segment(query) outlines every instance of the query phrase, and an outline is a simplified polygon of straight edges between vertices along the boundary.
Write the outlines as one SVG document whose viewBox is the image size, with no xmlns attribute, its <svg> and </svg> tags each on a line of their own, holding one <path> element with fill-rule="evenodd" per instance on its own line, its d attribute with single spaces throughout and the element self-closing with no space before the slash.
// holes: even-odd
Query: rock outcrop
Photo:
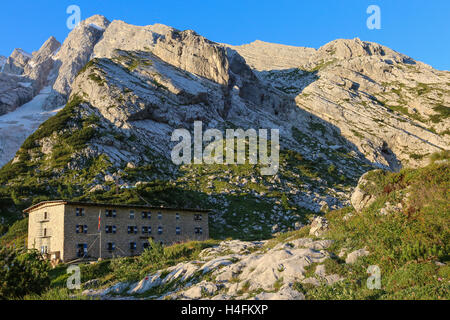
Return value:
<svg viewBox="0 0 450 320">
<path fill-rule="evenodd" d="M 358 183 L 351 196 L 351 203 L 357 212 L 361 212 L 365 208 L 371 205 L 376 199 L 373 195 L 366 191 L 374 182 L 367 179 L 367 177 L 371 172 L 367 172 L 359 179 Z"/>
<path fill-rule="evenodd" d="M 46 108 L 54 107 L 65 103 L 71 91 L 72 84 L 77 74 L 86 64 L 91 58 L 95 46 L 102 36 L 105 29 L 109 26 L 109 22 L 104 16 L 96 15 L 81 22 L 75 29 L 71 31 L 58 52 L 54 57 L 55 63 L 52 71 L 52 75 L 55 79 L 52 87 L 53 91 L 46 103 Z"/>
<path fill-rule="evenodd" d="M 148 275 L 136 283 L 127 283 L 123 282 L 102 290 L 89 289 L 84 291 L 85 295 L 101 297 L 103 299 L 112 299 L 111 294 L 119 295 L 121 299 L 126 299 L 128 295 L 144 295 L 151 290 L 163 287 L 172 288 L 178 283 L 174 290 L 149 297 L 151 299 L 210 299 L 305 300 L 305 295 L 294 287 L 295 283 L 300 282 L 310 283 L 312 279 L 318 280 L 317 285 L 328 285 L 343 280 L 339 275 L 326 273 L 323 262 L 331 256 L 326 250 L 333 242 L 329 240 L 321 240 L 317 241 L 307 238 L 301 238 L 279 243 L 271 249 L 267 249 L 264 242 L 223 241 L 217 246 L 203 250 L 200 254 L 202 260 L 183 262 L 171 267 Z M 317 263 L 317 278 L 305 278 L 307 268 Z M 208 280 L 202 278 L 206 276 Z"/>
<path fill-rule="evenodd" d="M 370 252 L 364 248 L 363 249 L 359 249 L 352 252 L 348 254 L 345 260 L 346 263 L 349 264 L 355 264 L 358 259 L 358 258 L 366 256 L 370 254 Z"/>
<path fill-rule="evenodd" d="M 20 75 L 24 72 L 25 67 L 32 57 L 32 55 L 27 53 L 21 49 L 17 47 L 8 58 L 4 61 L 3 66 L 2 72 L 11 74 Z"/>
<path fill-rule="evenodd" d="M 232 46 L 225 44 L 224 45 L 236 50 L 240 55 L 244 57 L 249 66 L 258 71 L 283 70 L 289 69 L 305 65 L 308 63 L 309 59 L 313 57 L 317 50 L 313 48 L 291 46 L 266 42 L 258 40 L 251 43 L 238 46 Z"/>
<path fill-rule="evenodd" d="M 181 69 L 213 81 L 220 84 L 224 85 L 228 84 L 228 62 L 224 48 L 217 44 L 210 41 L 191 30 L 181 31 L 165 26 L 159 24 L 152 26 L 147 26 L 143 27 L 133 26 L 121 21 L 113 21 L 104 34 L 103 38 L 94 49 L 94 56 L 99 58 L 103 57 L 110 58 L 114 55 L 114 51 L 118 49 L 126 51 L 150 51 L 156 56 L 167 63 Z"/>
<path fill-rule="evenodd" d="M 49 73 L 53 66 L 53 56 L 56 50 L 59 48 L 60 44 L 54 37 L 50 37 L 42 46 L 40 49 L 31 56 L 20 49 L 15 49 L 11 56 L 7 59 L 0 73 L 0 115 L 13 111 L 18 107 L 32 100 L 49 82 Z"/>
<path fill-rule="evenodd" d="M 32 82 L 28 81 L 20 76 L 4 73 L 0 73 L 0 116 L 14 110 L 19 106 L 29 101 L 33 98 L 33 93 Z"/>
<path fill-rule="evenodd" d="M 55 53 L 60 47 L 60 44 L 53 36 L 48 39 L 34 55 L 24 69 L 24 76 L 28 79 L 32 81 L 32 85 L 34 90 L 34 95 L 37 95 L 41 91 L 44 86 L 48 84 L 48 77 L 54 63 L 53 57 Z"/>
<path fill-rule="evenodd" d="M 0 72 L 3 72 L 3 68 L 7 60 L 7 57 L 3 56 L 0 55 Z"/>
<path fill-rule="evenodd" d="M 259 78 L 292 97 L 298 107 L 324 120 L 338 130 L 340 134 L 357 146 L 359 151 L 379 167 L 397 170 L 403 165 L 416 166 L 424 163 L 426 155 L 449 147 L 449 137 L 446 130 L 450 125 L 449 119 L 441 112 L 450 105 L 448 94 L 449 73 L 432 69 L 431 67 L 379 44 L 356 39 L 337 39 L 317 49 L 298 48 L 260 42 L 239 46 L 232 46 L 257 72 Z"/>
</svg>

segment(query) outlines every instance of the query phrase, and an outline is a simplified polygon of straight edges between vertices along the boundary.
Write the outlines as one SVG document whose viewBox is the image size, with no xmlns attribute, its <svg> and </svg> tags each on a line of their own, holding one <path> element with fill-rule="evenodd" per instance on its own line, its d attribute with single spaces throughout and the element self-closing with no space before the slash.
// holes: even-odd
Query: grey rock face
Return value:
<svg viewBox="0 0 450 320">
<path fill-rule="evenodd" d="M 437 99 L 442 106 L 450 106 L 450 99 L 447 93 L 450 76 L 449 72 L 435 70 L 424 64 L 376 43 L 362 41 L 358 39 L 338 39 L 327 44 L 317 50 L 309 48 L 298 48 L 281 45 L 264 43 L 259 41 L 246 45 L 231 47 L 244 57 L 248 64 L 257 71 L 257 76 L 277 89 L 293 98 L 297 107 L 324 120 L 339 131 L 342 136 L 355 145 L 366 158 L 380 167 L 396 170 L 405 165 L 414 166 L 420 165 L 426 160 L 420 156 L 449 148 L 449 138 L 445 133 L 450 124 L 450 119 L 442 117 L 438 120 L 435 109 Z M 410 157 L 413 153 L 419 157 Z"/>
<path fill-rule="evenodd" d="M 131 51 L 149 51 L 167 63 L 184 70 L 221 84 L 226 85 L 228 82 L 228 61 L 223 47 L 210 41 L 191 30 L 181 31 L 165 26 L 159 24 L 145 27 L 133 26 L 121 21 L 113 21 L 104 33 L 103 37 L 94 50 L 94 56 L 99 58 L 104 57 L 109 58 L 113 56 L 116 49 Z"/>
<path fill-rule="evenodd" d="M 53 86 L 54 91 L 50 96 L 46 103 L 48 107 L 64 104 L 71 91 L 72 84 L 77 74 L 86 64 L 90 60 L 94 47 L 102 36 L 104 31 L 109 26 L 109 22 L 104 16 L 96 15 L 81 22 L 75 29 L 71 31 L 58 53 L 54 56 L 55 62 L 52 73 L 55 78 Z"/>
<path fill-rule="evenodd" d="M 301 66 L 307 64 L 310 58 L 316 53 L 316 49 L 312 48 L 290 46 L 265 42 L 258 40 L 251 43 L 238 46 L 233 46 L 225 44 L 224 45 L 237 51 L 240 55 L 244 57 L 247 64 L 256 70 L 261 71 L 290 69 L 291 68 Z"/>
<path fill-rule="evenodd" d="M 54 37 L 50 37 L 33 56 L 33 57 L 25 67 L 24 72 L 25 77 L 33 82 L 33 87 L 35 96 L 48 82 L 48 76 L 53 66 L 54 61 L 53 56 L 56 50 L 60 48 L 60 44 Z"/>
<path fill-rule="evenodd" d="M 0 73 L 0 115 L 10 112 L 14 110 L 19 106 L 23 104 L 32 99 L 33 95 L 32 83 L 23 78 L 19 76 L 4 73 Z"/>
<path fill-rule="evenodd" d="M 364 190 L 364 186 L 367 186 L 367 184 L 373 184 L 373 182 L 367 180 L 367 176 L 369 172 L 361 176 L 361 178 L 359 179 L 357 187 L 356 187 L 351 196 L 351 203 L 357 212 L 360 212 L 374 202 L 377 199 L 371 195 Z"/>
<path fill-rule="evenodd" d="M 2 72 L 18 75 L 22 74 L 26 65 L 30 60 L 32 56 L 21 49 L 17 47 L 12 53 L 6 60 L 4 63 L 4 68 L 3 66 Z"/>
<path fill-rule="evenodd" d="M 330 42 L 320 48 L 317 53 L 322 56 L 325 57 L 331 54 L 338 59 L 349 59 L 357 57 L 372 56 L 391 56 L 395 55 L 399 56 L 400 54 L 384 46 L 375 43 L 363 42 L 358 38 L 353 39 L 338 39 Z"/>
<path fill-rule="evenodd" d="M 5 56 L 1 56 L 0 54 L 0 72 L 4 71 L 3 70 L 3 66 L 5 65 L 7 58 Z"/>
<path fill-rule="evenodd" d="M 180 32 L 173 30 L 158 38 L 154 48 L 153 53 L 168 63 L 180 68 L 211 80 L 217 83 L 224 85 L 228 84 L 229 77 L 228 70 L 228 61 L 225 54 L 225 49 L 190 30 Z"/>
<path fill-rule="evenodd" d="M 4 72 L 0 72 L 0 115 L 13 111 L 18 107 L 28 102 L 40 92 L 43 87 L 49 83 L 48 76 L 53 65 L 53 61 L 52 57 L 54 53 L 60 46 L 59 42 L 53 36 L 43 44 L 39 51 L 35 52 L 32 57 L 21 49 L 15 49 L 11 56 L 5 62 L 3 68 L 0 68 Z"/>
</svg>

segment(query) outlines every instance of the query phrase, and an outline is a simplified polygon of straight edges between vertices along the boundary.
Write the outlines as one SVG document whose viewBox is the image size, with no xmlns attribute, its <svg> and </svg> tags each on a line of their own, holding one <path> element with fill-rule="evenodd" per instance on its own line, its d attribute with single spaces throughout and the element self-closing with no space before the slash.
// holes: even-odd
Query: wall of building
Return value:
<svg viewBox="0 0 450 320">
<path fill-rule="evenodd" d="M 136 255 L 142 253 L 145 244 L 151 236 L 155 242 L 161 242 L 165 245 L 193 240 L 205 240 L 209 238 L 208 219 L 207 213 L 197 213 L 202 215 L 202 221 L 194 221 L 195 212 L 179 211 L 163 209 L 154 210 L 130 208 L 121 208 L 111 207 L 107 208 L 96 206 L 83 206 L 66 205 L 65 211 L 64 228 L 65 232 L 64 251 L 64 260 L 69 261 L 77 258 L 77 244 L 86 244 L 88 249 L 88 256 L 96 258 L 99 258 L 100 239 L 97 231 L 99 211 L 101 211 L 101 230 L 102 234 L 101 241 L 101 254 L 102 258 L 110 258 L 114 256 L 119 256 Z M 76 233 L 76 229 L 77 225 L 87 226 L 87 233 Z M 116 210 L 116 217 L 106 217 L 105 213 L 106 209 Z M 105 226 L 115 226 L 116 233 L 105 233 Z M 84 216 L 76 216 L 76 207 L 84 208 Z M 128 226 L 133 227 L 137 226 L 137 233 L 128 234 Z M 151 218 L 142 218 L 142 211 L 151 212 Z M 151 227 L 151 233 L 142 233 L 142 227 Z M 115 250 L 111 251 L 107 249 L 109 243 L 115 243 Z M 136 242 L 136 249 L 131 251 L 130 247 L 130 242 Z M 196 234 L 195 230 L 196 226 L 202 228 L 202 234 Z M 134 219 L 130 218 L 130 211 L 134 211 Z M 176 235 L 176 227 L 180 228 L 180 234 Z M 158 234 L 158 227 L 162 227 L 162 233 Z M 162 218 L 157 218 L 160 211 Z M 175 217 L 178 212 L 179 220 Z"/>
<path fill-rule="evenodd" d="M 27 245 L 29 249 L 36 249 L 41 251 L 42 246 L 46 246 L 47 253 L 58 252 L 62 258 L 64 242 L 64 204 L 54 204 L 43 207 L 31 212 L 30 211 L 28 225 L 28 241 Z M 47 213 L 47 218 L 45 218 L 45 213 Z"/>
</svg>

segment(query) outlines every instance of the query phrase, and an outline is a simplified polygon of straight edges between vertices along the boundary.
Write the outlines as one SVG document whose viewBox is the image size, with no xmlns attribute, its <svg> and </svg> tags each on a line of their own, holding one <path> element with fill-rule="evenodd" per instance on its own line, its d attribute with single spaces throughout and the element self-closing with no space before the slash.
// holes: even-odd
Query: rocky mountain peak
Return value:
<svg viewBox="0 0 450 320">
<path fill-rule="evenodd" d="M 110 22 L 107 18 L 102 15 L 94 15 L 84 20 L 83 20 L 81 24 L 84 25 L 93 25 L 98 27 L 102 29 L 106 29 L 109 26 Z"/>
<path fill-rule="evenodd" d="M 109 26 L 110 22 L 103 16 L 99 15 L 95 15 L 83 21 L 75 28 L 71 31 L 58 52 L 54 57 L 55 63 L 51 72 L 51 77 L 53 78 L 52 91 L 45 103 L 45 108 L 50 109 L 65 104 L 70 93 L 72 84 L 78 72 L 91 58 L 94 47 L 102 36 L 105 30 Z"/>
<path fill-rule="evenodd" d="M 154 24 L 150 26 L 152 31 L 159 34 L 163 35 L 168 33 L 170 32 L 177 31 L 179 32 L 180 30 L 174 28 L 163 24 L 157 23 Z"/>
<path fill-rule="evenodd" d="M 266 42 L 259 40 L 255 40 L 253 43 L 237 46 L 225 45 L 237 51 L 241 55 L 245 57 L 246 63 L 254 69 L 259 71 L 278 70 L 302 66 L 308 63 L 309 59 L 316 53 L 316 49 L 312 48 L 291 46 Z"/>
<path fill-rule="evenodd" d="M 55 53 L 61 46 L 60 42 L 56 40 L 52 35 L 41 47 L 33 56 L 29 63 L 25 66 L 24 70 L 24 74 L 27 78 L 33 82 L 34 94 L 36 95 L 48 82 L 48 76 L 53 66 L 54 62 L 53 57 Z"/>
<path fill-rule="evenodd" d="M 19 48 L 16 48 L 11 54 L 4 62 L 4 67 L 2 71 L 6 73 L 19 75 L 23 73 L 24 69 L 25 66 L 32 57 L 32 55 Z"/>
<path fill-rule="evenodd" d="M 445 114 L 448 97 L 443 94 L 448 86 L 448 72 L 440 72 L 379 44 L 353 39 L 337 39 L 317 49 L 269 43 L 258 40 L 242 46 L 234 46 L 212 42 L 192 30 L 181 31 L 162 24 L 135 26 L 119 20 L 109 22 L 104 16 L 96 15 L 85 20 L 69 34 L 58 52 L 54 54 L 60 44 L 52 36 L 24 67 L 33 89 L 31 93 L 14 79 L 3 76 L 5 82 L 13 84 L 5 95 L 3 110 L 13 110 L 16 105 L 37 94 L 44 85 L 49 85 L 52 89 L 44 104 L 44 108 L 51 109 L 65 104 L 70 94 L 81 94 L 80 89 L 73 90 L 73 82 L 87 62 L 95 58 L 104 74 L 86 74 L 80 82 L 84 93 L 93 92 L 110 105 L 125 107 L 122 102 L 114 103 L 113 99 L 103 99 L 106 94 L 114 94 L 91 79 L 103 78 L 101 84 L 115 82 L 110 75 L 130 78 L 116 67 L 128 69 L 132 76 L 126 90 L 142 90 L 133 84 L 147 79 L 152 84 L 145 95 L 152 94 L 154 83 L 160 92 L 163 88 L 174 95 L 172 103 L 189 105 L 191 109 L 173 109 L 164 94 L 159 99 L 165 103 L 150 101 L 147 97 L 133 98 L 126 107 L 140 112 L 133 119 L 150 117 L 169 123 L 175 120 L 198 118 L 211 119 L 218 115 L 224 120 L 249 112 L 246 108 L 267 112 L 279 121 L 290 119 L 287 128 L 306 118 L 302 110 L 323 120 L 332 128 L 337 126 L 343 136 L 372 162 L 383 167 L 398 169 L 401 162 L 418 163 L 420 158 L 447 145 L 445 135 L 448 119 Z M 101 102 L 91 93 L 89 99 L 93 106 Z M 199 102 L 216 106 L 205 108 Z M 211 88 L 221 91 L 213 96 Z M 404 147 L 410 144 L 410 156 Z M 352 121 L 357 118 L 361 128 Z M 118 121 L 123 125 L 125 115 Z M 112 117 L 108 110 L 104 116 Z M 18 51 L 17 56 L 26 57 Z M 204 80 L 213 82 L 205 85 Z"/>
<path fill-rule="evenodd" d="M 54 54 L 59 49 L 60 44 L 54 37 L 50 37 L 41 47 L 39 50 L 31 55 L 25 52 L 21 49 L 15 49 L 11 55 L 6 61 L 0 73 L 0 115 L 13 111 L 18 107 L 28 102 L 41 91 L 44 86 L 48 85 L 49 81 L 48 77 L 54 63 L 53 58 Z"/>
<path fill-rule="evenodd" d="M 406 57 L 386 47 L 376 43 L 370 42 L 362 41 L 358 38 L 353 39 L 338 39 L 330 42 L 326 44 L 318 49 L 318 54 L 321 55 L 328 54 L 326 55 L 331 55 L 335 58 L 340 59 L 349 59 L 357 57 L 368 56 L 385 56 Z"/>
<path fill-rule="evenodd" d="M 10 56 L 12 58 L 27 57 L 25 58 L 31 59 L 33 55 L 25 51 L 21 48 L 15 48 Z"/>
</svg>

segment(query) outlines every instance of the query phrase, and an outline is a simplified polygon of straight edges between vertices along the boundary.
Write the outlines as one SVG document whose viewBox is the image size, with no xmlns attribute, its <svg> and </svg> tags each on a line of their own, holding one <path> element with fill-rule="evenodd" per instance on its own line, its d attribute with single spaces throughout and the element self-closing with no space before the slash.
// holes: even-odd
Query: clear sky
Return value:
<svg viewBox="0 0 450 320">
<path fill-rule="evenodd" d="M 191 29 L 213 41 L 237 45 L 251 42 L 257 39 L 269 42 L 317 48 L 334 39 L 358 37 L 362 40 L 378 42 L 415 59 L 429 64 L 438 69 L 450 71 L 450 0 L 280 0 L 276 1 L 256 0 L 164 0 L 23 0 L 17 1 L 3 0 L 0 9 L 0 55 L 8 56 L 14 48 L 19 47 L 30 52 L 36 50 L 52 35 L 62 42 L 70 31 L 66 26 L 66 21 L 69 16 L 66 12 L 68 5 L 79 5 L 82 19 L 97 14 L 102 14 L 110 20 L 118 19 L 134 25 L 147 25 L 157 23 L 162 23 L 182 30 Z M 369 30 L 366 25 L 367 18 L 371 15 L 366 13 L 368 5 L 378 5 L 381 11 L 381 29 Z"/>
</svg>

